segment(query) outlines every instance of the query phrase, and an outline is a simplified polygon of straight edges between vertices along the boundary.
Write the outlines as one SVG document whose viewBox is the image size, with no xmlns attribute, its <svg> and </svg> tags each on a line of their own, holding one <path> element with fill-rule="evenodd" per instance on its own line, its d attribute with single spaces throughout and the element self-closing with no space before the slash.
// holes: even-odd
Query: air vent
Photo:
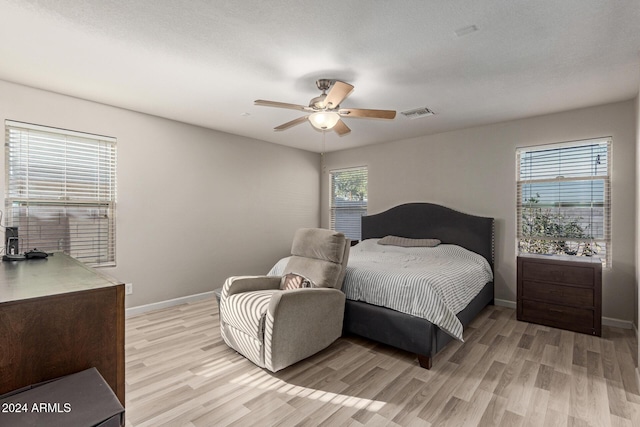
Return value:
<svg viewBox="0 0 640 427">
<path fill-rule="evenodd" d="M 430 116 L 435 114 L 433 111 L 426 107 L 421 107 L 423 108 L 412 109 L 414 110 L 409 110 L 401 112 L 401 114 L 402 114 L 410 119 L 415 119 L 423 117 Z"/>
</svg>

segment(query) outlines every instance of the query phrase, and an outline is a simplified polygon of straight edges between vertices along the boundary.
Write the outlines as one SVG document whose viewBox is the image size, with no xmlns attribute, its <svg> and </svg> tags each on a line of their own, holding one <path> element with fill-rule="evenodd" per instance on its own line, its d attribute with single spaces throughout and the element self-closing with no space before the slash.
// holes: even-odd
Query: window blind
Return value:
<svg viewBox="0 0 640 427">
<path fill-rule="evenodd" d="M 6 120 L 5 124 L 6 136 L 5 154 L 7 226 L 17 226 L 21 251 L 37 248 L 44 251 L 65 251 L 74 257 L 90 265 L 115 265 L 116 138 L 58 129 Z"/>
<path fill-rule="evenodd" d="M 344 233 L 347 238 L 354 240 L 361 240 L 361 217 L 367 214 L 367 186 L 368 174 L 366 166 L 357 168 L 331 171 L 330 176 L 331 185 L 330 222 L 331 229 Z"/>
<path fill-rule="evenodd" d="M 602 138 L 538 147 L 517 149 L 517 228 L 518 248 L 520 252 L 557 254 L 600 257 L 605 265 L 611 265 L 610 196 L 611 138 Z"/>
</svg>

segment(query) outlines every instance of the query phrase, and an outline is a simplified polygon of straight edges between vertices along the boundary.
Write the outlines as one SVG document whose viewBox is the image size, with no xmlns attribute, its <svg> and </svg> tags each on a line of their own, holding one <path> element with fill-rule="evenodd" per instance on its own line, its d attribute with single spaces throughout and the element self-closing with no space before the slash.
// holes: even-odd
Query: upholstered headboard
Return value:
<svg viewBox="0 0 640 427">
<path fill-rule="evenodd" d="M 492 266 L 494 261 L 494 219 L 466 214 L 443 206 L 430 203 L 410 203 L 399 205 L 381 213 L 362 217 L 361 233 L 361 239 L 380 238 L 390 235 L 412 238 L 432 238 L 439 239 L 442 243 L 459 245 L 485 257 Z"/>
</svg>

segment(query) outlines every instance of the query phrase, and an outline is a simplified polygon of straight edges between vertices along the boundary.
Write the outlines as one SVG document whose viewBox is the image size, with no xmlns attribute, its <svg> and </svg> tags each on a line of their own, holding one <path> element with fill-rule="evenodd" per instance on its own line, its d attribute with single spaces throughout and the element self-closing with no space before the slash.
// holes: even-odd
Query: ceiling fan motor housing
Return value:
<svg viewBox="0 0 640 427">
<path fill-rule="evenodd" d="M 327 95 L 326 92 L 330 87 L 333 81 L 329 79 L 318 79 L 316 83 L 317 88 L 323 92 L 322 94 L 316 97 L 312 98 L 308 106 L 318 110 L 324 110 L 326 107 L 325 102 L 324 102 Z"/>
<path fill-rule="evenodd" d="M 324 101 L 327 95 L 324 93 L 320 95 L 320 96 L 312 98 L 309 104 L 309 107 L 320 110 L 324 109 L 325 106 Z"/>
</svg>

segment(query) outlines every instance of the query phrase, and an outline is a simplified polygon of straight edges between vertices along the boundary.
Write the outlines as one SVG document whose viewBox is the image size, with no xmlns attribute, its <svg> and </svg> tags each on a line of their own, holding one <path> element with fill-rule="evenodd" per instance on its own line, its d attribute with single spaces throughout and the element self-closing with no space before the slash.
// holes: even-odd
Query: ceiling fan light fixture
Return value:
<svg viewBox="0 0 640 427">
<path fill-rule="evenodd" d="M 264 100 L 254 100 L 255 105 L 291 109 L 304 111 L 306 115 L 297 118 L 274 128 L 274 131 L 282 131 L 305 122 L 309 121 L 313 127 L 321 131 L 333 130 L 341 137 L 352 131 L 342 119 L 347 118 L 394 119 L 396 115 L 396 110 L 383 110 L 352 108 L 344 109 L 340 108 L 341 103 L 354 89 L 353 85 L 338 80 L 320 79 L 317 83 L 318 88 L 323 92 L 320 96 L 313 98 L 308 106 L 288 103 Z"/>
<path fill-rule="evenodd" d="M 316 128 L 320 130 L 329 130 L 333 128 L 340 119 L 340 115 L 335 112 L 330 112 L 322 111 L 320 112 L 316 112 L 310 115 L 309 118 L 310 123 Z"/>
</svg>

